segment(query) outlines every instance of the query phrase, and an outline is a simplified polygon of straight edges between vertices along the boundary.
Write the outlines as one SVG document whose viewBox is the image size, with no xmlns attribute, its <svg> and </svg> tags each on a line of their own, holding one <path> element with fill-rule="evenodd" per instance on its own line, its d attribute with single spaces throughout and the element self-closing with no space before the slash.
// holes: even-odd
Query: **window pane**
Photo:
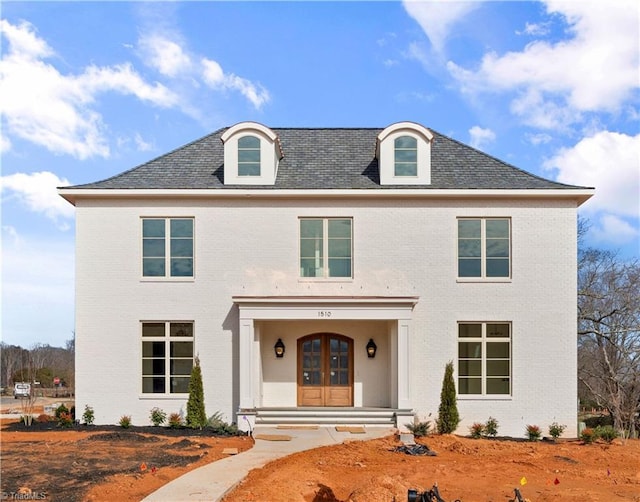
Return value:
<svg viewBox="0 0 640 502">
<path fill-rule="evenodd" d="M 487 239 L 486 244 L 486 249 L 487 257 L 509 257 L 509 241 L 506 239 Z"/>
<path fill-rule="evenodd" d="M 189 357 L 189 358 L 193 357 L 193 342 L 171 342 L 170 345 L 171 357 Z"/>
<path fill-rule="evenodd" d="M 397 138 L 396 138 L 394 142 L 394 146 L 396 149 L 401 148 L 410 148 L 417 149 L 417 141 L 415 137 L 409 136 L 402 136 Z"/>
<path fill-rule="evenodd" d="M 479 378 L 464 378 L 462 377 L 458 379 L 459 394 L 482 394 L 482 380 Z"/>
<path fill-rule="evenodd" d="M 170 336 L 175 337 L 193 337 L 193 323 L 170 323 Z"/>
<path fill-rule="evenodd" d="M 458 238 L 481 238 L 481 220 L 466 220 L 462 219 L 458 221 Z"/>
<path fill-rule="evenodd" d="M 323 277 L 323 270 L 322 266 L 317 266 L 318 261 L 312 258 L 308 259 L 303 258 L 300 263 L 301 269 L 301 277 Z"/>
<path fill-rule="evenodd" d="M 260 176 L 260 163 L 243 163 L 238 165 L 238 174 L 241 176 Z"/>
<path fill-rule="evenodd" d="M 328 251 L 329 257 L 351 257 L 351 239 L 330 239 L 328 243 Z"/>
<path fill-rule="evenodd" d="M 492 338 L 509 338 L 509 324 L 487 324 L 487 337 Z"/>
<path fill-rule="evenodd" d="M 510 378 L 488 378 L 486 385 L 487 386 L 486 390 L 487 394 L 510 394 Z"/>
<path fill-rule="evenodd" d="M 329 277 L 351 277 L 351 259 L 329 259 Z"/>
<path fill-rule="evenodd" d="M 170 364 L 170 375 L 190 375 L 193 365 L 193 359 L 171 359 Z"/>
<path fill-rule="evenodd" d="M 171 219 L 171 237 L 188 237 L 193 238 L 193 219 Z"/>
<path fill-rule="evenodd" d="M 509 220 L 505 219 L 486 219 L 486 238 L 509 238 Z"/>
<path fill-rule="evenodd" d="M 409 150 L 395 149 L 395 159 L 396 163 L 417 163 L 417 150 Z"/>
<path fill-rule="evenodd" d="M 487 342 L 486 346 L 487 354 L 487 358 L 504 358 L 508 359 L 510 356 L 510 344 L 502 342 Z"/>
<path fill-rule="evenodd" d="M 163 341 L 155 342 L 148 342 L 146 340 L 143 344 L 143 357 L 165 357 L 165 344 Z"/>
<path fill-rule="evenodd" d="M 487 376 L 497 376 L 508 377 L 510 374 L 510 360 L 487 360 L 486 366 L 487 370 Z"/>
<path fill-rule="evenodd" d="M 472 359 L 478 359 L 482 357 L 482 346 L 481 342 L 459 342 L 459 358 Z"/>
<path fill-rule="evenodd" d="M 395 173 L 394 171 L 395 176 L 417 176 L 417 163 L 396 163 L 395 166 Z"/>
<path fill-rule="evenodd" d="M 486 267 L 486 273 L 487 277 L 509 277 L 509 259 L 497 258 L 492 258 L 487 260 Z"/>
<path fill-rule="evenodd" d="M 189 258 L 193 256 L 193 240 L 189 238 L 190 239 L 171 239 L 170 248 L 171 246 L 171 256 L 174 257 L 189 257 Z"/>
<path fill-rule="evenodd" d="M 322 241 L 318 239 L 302 239 L 301 242 L 301 256 L 309 258 L 317 257 L 322 258 L 323 249 L 322 248 Z"/>
<path fill-rule="evenodd" d="M 480 360 L 459 360 L 459 376 L 482 376 L 482 364 Z"/>
<path fill-rule="evenodd" d="M 300 221 L 300 227 L 301 231 L 300 233 L 302 238 L 322 238 L 323 234 L 323 224 L 322 220 L 318 219 L 304 219 Z"/>
<path fill-rule="evenodd" d="M 165 239 L 152 239 L 145 238 L 143 241 L 143 257 L 165 257 Z"/>
<path fill-rule="evenodd" d="M 481 257 L 481 241 L 478 239 L 460 239 L 458 242 L 458 256 L 462 258 L 463 257 Z"/>
<path fill-rule="evenodd" d="M 458 277 L 481 277 L 481 259 L 459 259 L 458 262 L 459 266 Z"/>
<path fill-rule="evenodd" d="M 165 258 L 143 258 L 143 276 L 148 277 L 160 277 L 165 276 Z"/>
<path fill-rule="evenodd" d="M 189 393 L 189 383 L 190 377 L 171 377 L 170 380 L 171 389 L 171 393 Z"/>
<path fill-rule="evenodd" d="M 142 323 L 142 336 L 149 337 L 165 337 L 165 323 Z"/>
<path fill-rule="evenodd" d="M 459 337 L 473 337 L 480 338 L 482 335 L 482 324 L 459 324 Z"/>
<path fill-rule="evenodd" d="M 239 150 L 238 155 L 238 159 L 239 163 L 259 163 L 260 159 L 260 150 Z"/>
<path fill-rule="evenodd" d="M 190 258 L 175 258 L 171 260 L 171 277 L 193 277 L 193 260 Z"/>
<path fill-rule="evenodd" d="M 251 149 L 255 149 L 260 148 L 260 138 L 253 136 L 245 136 L 238 139 L 238 147 L 242 149 L 246 148 Z"/>
<path fill-rule="evenodd" d="M 165 393 L 165 381 L 164 377 L 160 378 L 155 377 L 153 378 L 147 377 L 143 377 L 143 393 Z"/>
<path fill-rule="evenodd" d="M 328 222 L 328 237 L 331 238 L 338 238 L 338 237 L 351 239 L 351 220 L 347 219 L 330 219 Z"/>
<path fill-rule="evenodd" d="M 143 219 L 143 237 L 154 237 L 165 238 L 165 219 Z"/>
</svg>

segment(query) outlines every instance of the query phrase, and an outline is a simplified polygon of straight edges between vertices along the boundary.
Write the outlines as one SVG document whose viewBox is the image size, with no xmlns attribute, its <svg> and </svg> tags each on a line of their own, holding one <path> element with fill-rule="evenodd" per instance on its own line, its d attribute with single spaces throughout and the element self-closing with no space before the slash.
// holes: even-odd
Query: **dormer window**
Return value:
<svg viewBox="0 0 640 502">
<path fill-rule="evenodd" d="M 417 176 L 417 139 L 411 136 L 401 136 L 395 139 L 394 144 L 395 151 L 394 152 L 394 176 Z"/>
<path fill-rule="evenodd" d="M 272 130 L 265 126 L 254 122 L 242 122 L 231 127 L 222 134 L 221 139 L 224 145 L 224 185 L 274 185 L 276 178 L 279 160 L 283 157 L 278 137 Z"/>
<path fill-rule="evenodd" d="M 260 176 L 261 169 L 260 168 L 260 138 L 253 136 L 245 136 L 238 139 L 238 176 Z"/>
<path fill-rule="evenodd" d="M 380 180 L 380 185 L 431 185 L 431 144 L 433 140 L 433 136 L 431 132 L 419 124 L 410 122 L 400 122 L 389 126 L 380 133 L 377 139 L 376 156 L 378 160 Z"/>
</svg>

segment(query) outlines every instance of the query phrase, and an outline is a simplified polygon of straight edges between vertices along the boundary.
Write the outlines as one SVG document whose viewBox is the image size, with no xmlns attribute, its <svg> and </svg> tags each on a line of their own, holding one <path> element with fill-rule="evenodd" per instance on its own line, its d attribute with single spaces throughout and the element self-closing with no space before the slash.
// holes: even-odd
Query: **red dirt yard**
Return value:
<svg viewBox="0 0 640 502">
<path fill-rule="evenodd" d="M 326 501 L 375 502 L 406 501 L 409 487 L 422 491 L 437 483 L 446 502 L 506 502 L 514 496 L 514 488 L 519 488 L 525 498 L 533 502 L 558 501 L 640 501 L 640 441 L 632 440 L 622 443 L 584 445 L 577 441 L 527 443 L 522 441 L 476 440 L 450 435 L 428 437 L 422 442 L 438 453 L 436 457 L 413 456 L 393 451 L 400 443 L 395 436 L 369 441 L 349 441 L 342 444 L 299 453 L 280 459 L 252 472 L 240 485 L 225 498 L 225 502 L 253 501 L 270 502 L 315 502 Z M 48 501 L 138 501 L 167 482 L 193 469 L 224 457 L 224 448 L 237 448 L 242 451 L 252 447 L 252 439 L 247 437 L 220 438 L 186 432 L 184 436 L 145 432 L 115 428 L 108 430 L 86 428 L 82 430 L 8 431 L 4 422 L 2 433 L 2 498 L 8 498 L 20 489 L 31 490 L 32 495 L 45 494 Z"/>
</svg>

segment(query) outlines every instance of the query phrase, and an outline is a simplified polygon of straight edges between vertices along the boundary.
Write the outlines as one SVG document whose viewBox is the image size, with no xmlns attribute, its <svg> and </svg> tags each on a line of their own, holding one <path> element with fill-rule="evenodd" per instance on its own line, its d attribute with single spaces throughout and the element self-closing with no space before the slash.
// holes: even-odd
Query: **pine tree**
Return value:
<svg viewBox="0 0 640 502">
<path fill-rule="evenodd" d="M 194 365 L 192 369 L 189 384 L 189 396 L 187 404 L 187 408 L 186 423 L 188 427 L 201 429 L 207 425 L 207 419 L 205 411 L 204 397 L 202 375 L 198 356 L 194 360 Z"/>
<path fill-rule="evenodd" d="M 437 425 L 438 431 L 442 434 L 450 434 L 454 432 L 460 422 L 457 406 L 457 402 L 455 386 L 453 375 L 453 363 L 451 360 L 446 366 L 443 380 Z"/>
</svg>

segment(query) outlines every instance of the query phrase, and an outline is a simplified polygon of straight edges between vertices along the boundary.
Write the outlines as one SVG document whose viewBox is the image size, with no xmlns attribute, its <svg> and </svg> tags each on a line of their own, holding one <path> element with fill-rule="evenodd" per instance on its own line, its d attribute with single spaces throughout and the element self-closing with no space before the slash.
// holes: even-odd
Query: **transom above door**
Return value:
<svg viewBox="0 0 640 502">
<path fill-rule="evenodd" d="M 341 335 L 329 333 L 318 333 L 299 338 L 297 356 L 298 360 L 297 395 L 297 406 L 343 406 L 348 407 L 353 406 L 353 340 Z"/>
</svg>

